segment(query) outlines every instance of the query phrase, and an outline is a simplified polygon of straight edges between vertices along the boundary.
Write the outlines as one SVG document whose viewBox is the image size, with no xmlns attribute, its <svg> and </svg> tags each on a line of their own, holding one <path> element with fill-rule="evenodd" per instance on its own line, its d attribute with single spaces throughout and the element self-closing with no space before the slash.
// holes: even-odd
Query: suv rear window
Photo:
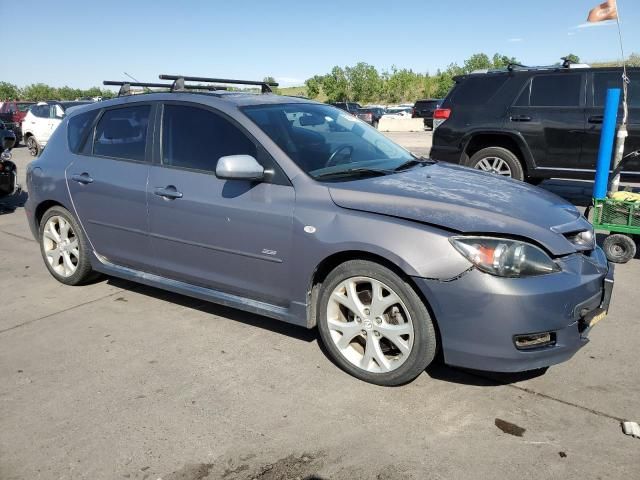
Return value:
<svg viewBox="0 0 640 480">
<path fill-rule="evenodd" d="M 599 107 L 604 106 L 607 90 L 611 88 L 622 88 L 622 71 L 608 71 L 606 72 L 594 72 L 593 77 L 593 90 L 594 106 Z M 628 85 L 628 99 L 630 107 L 640 107 L 640 75 L 634 71 L 627 74 L 631 81 Z"/>
<path fill-rule="evenodd" d="M 531 81 L 529 106 L 560 106 L 564 107 L 579 106 L 582 89 L 582 74 L 555 74 L 553 75 L 544 75 L 534 76 Z M 524 105 L 527 104 L 525 99 Z M 522 104 L 519 100 L 518 104 Z"/>
<path fill-rule="evenodd" d="M 70 118 L 68 124 L 68 141 L 70 150 L 74 153 L 79 153 L 85 143 L 85 140 L 88 134 L 88 131 L 99 111 L 97 109 L 77 115 Z"/>
<path fill-rule="evenodd" d="M 100 156 L 139 161 L 145 161 L 145 149 L 150 110 L 150 105 L 141 105 L 107 110 L 98 123 L 95 135 L 93 153 Z"/>
<path fill-rule="evenodd" d="M 468 105 L 480 105 L 488 102 L 504 84 L 508 78 L 506 75 L 482 75 L 469 77 L 462 81 L 457 85 L 452 93 L 451 102 L 455 104 Z"/>
</svg>

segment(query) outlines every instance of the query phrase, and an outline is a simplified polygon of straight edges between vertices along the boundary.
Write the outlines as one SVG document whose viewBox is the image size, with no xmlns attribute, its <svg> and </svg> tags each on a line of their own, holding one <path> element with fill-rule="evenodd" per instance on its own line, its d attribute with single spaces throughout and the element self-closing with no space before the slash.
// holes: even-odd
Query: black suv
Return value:
<svg viewBox="0 0 640 480">
<path fill-rule="evenodd" d="M 423 99 L 421 100 L 417 100 L 413 108 L 412 118 L 423 118 L 424 126 L 429 128 L 433 128 L 433 115 L 436 109 L 440 108 L 443 101 L 442 99 Z"/>
<path fill-rule="evenodd" d="M 431 156 L 436 159 L 457 163 L 521 180 L 536 182 L 548 177 L 581 178 L 593 178 L 595 170 L 606 93 L 607 89 L 622 86 L 622 68 L 534 68 L 518 67 L 502 71 L 470 74 L 454 78 L 456 83 L 435 115 L 437 124 L 434 134 Z M 640 149 L 640 68 L 631 68 L 626 70 L 630 79 L 628 91 L 629 105 L 628 136 L 625 147 L 625 153 Z M 640 161 L 636 159 L 628 163 L 622 176 L 630 180 L 640 179 Z M 622 107 L 617 120 L 622 119 Z"/>
</svg>

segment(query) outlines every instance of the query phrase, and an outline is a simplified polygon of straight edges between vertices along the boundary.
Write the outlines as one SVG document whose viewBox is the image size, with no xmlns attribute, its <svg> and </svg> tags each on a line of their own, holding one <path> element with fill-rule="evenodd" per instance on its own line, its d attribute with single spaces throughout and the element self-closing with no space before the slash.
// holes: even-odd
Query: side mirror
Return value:
<svg viewBox="0 0 640 480">
<path fill-rule="evenodd" d="M 265 173 L 264 168 L 259 164 L 255 158 L 249 155 L 229 155 L 220 157 L 216 166 L 216 176 L 221 179 L 240 180 L 253 180 L 255 181 L 264 179 Z"/>
</svg>

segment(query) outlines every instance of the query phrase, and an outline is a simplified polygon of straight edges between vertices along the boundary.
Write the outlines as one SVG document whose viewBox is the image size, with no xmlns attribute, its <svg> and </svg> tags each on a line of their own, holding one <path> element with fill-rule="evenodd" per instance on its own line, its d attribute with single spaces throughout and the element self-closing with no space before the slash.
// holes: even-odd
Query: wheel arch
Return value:
<svg viewBox="0 0 640 480">
<path fill-rule="evenodd" d="M 440 332 L 437 319 L 433 309 L 429 301 L 410 275 L 397 263 L 382 255 L 364 250 L 343 250 L 345 251 L 336 252 L 324 258 L 316 267 L 312 274 L 309 284 L 308 290 L 307 317 L 307 325 L 311 328 L 316 326 L 316 318 L 318 309 L 319 295 L 319 288 L 330 272 L 339 265 L 351 260 L 365 260 L 377 263 L 387 268 L 397 275 L 409 285 L 416 293 L 423 302 L 428 311 L 435 328 L 438 341 L 438 345 L 441 345 Z"/>
<path fill-rule="evenodd" d="M 46 211 L 55 206 L 58 206 L 63 208 L 70 212 L 73 216 L 73 211 L 65 205 L 58 201 L 54 200 L 46 200 L 39 203 L 36 207 L 34 211 L 34 219 L 36 228 L 39 228 L 43 216 Z"/>
<path fill-rule="evenodd" d="M 493 147 L 500 147 L 505 148 L 513 152 L 518 158 L 522 164 L 525 174 L 530 174 L 536 167 L 533 157 L 523 137 L 517 132 L 493 131 L 476 131 L 468 134 L 463 140 L 463 150 L 461 164 L 468 165 L 469 159 L 476 153 L 484 148 Z"/>
</svg>

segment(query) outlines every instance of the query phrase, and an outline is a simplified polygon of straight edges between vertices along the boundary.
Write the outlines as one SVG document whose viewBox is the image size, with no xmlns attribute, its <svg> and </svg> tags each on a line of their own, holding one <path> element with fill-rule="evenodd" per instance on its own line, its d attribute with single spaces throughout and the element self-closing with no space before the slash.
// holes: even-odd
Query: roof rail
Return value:
<svg viewBox="0 0 640 480">
<path fill-rule="evenodd" d="M 175 82 L 172 84 L 145 82 L 112 81 L 105 80 L 102 85 L 120 86 L 118 96 L 131 95 L 131 87 L 162 88 L 166 88 L 172 90 L 212 90 L 210 91 L 219 90 L 227 90 L 227 87 L 214 85 L 182 85 L 182 87 L 178 89 L 175 88 Z"/>
<path fill-rule="evenodd" d="M 209 83 L 220 83 L 244 85 L 255 85 L 261 87 L 261 93 L 272 93 L 271 87 L 276 87 L 280 85 L 275 82 L 258 81 L 214 78 L 204 77 L 199 77 L 175 75 L 162 74 L 158 77 L 163 80 L 174 80 L 173 89 L 190 88 L 184 84 L 185 81 L 189 81 Z"/>
</svg>

